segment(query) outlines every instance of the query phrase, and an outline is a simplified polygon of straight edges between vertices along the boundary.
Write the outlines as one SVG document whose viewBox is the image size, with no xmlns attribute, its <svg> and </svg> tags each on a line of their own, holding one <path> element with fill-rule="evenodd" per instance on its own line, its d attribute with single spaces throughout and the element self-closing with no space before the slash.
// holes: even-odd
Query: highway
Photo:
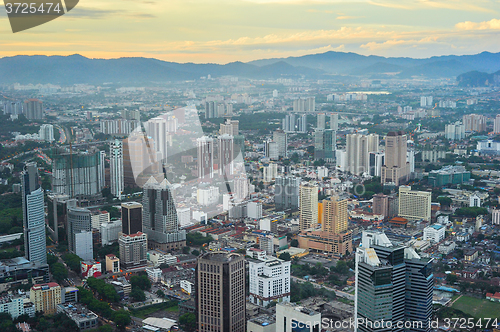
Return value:
<svg viewBox="0 0 500 332">
<path fill-rule="evenodd" d="M 335 294 L 339 297 L 341 297 L 349 300 L 354 301 L 355 295 L 351 294 L 341 291 L 313 282 L 300 278 L 292 276 L 291 278 L 295 281 L 300 283 L 305 282 L 309 282 L 316 288 L 324 288 L 327 290 L 335 292 Z"/>
</svg>

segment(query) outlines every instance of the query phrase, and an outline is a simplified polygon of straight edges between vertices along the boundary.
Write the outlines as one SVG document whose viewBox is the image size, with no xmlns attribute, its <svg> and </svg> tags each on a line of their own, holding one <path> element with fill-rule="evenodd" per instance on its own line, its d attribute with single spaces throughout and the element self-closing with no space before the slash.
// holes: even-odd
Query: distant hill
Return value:
<svg viewBox="0 0 500 332">
<path fill-rule="evenodd" d="M 500 71 L 491 74 L 483 72 L 475 71 L 471 71 L 457 76 L 457 81 L 459 86 L 468 87 L 484 87 L 496 85 L 500 84 Z"/>
<path fill-rule="evenodd" d="M 19 56 L 0 58 L 0 79 L 3 84 L 19 83 L 23 84 L 36 83 L 70 84 L 81 83 L 97 84 L 107 82 L 130 84 L 157 82 L 190 80 L 209 75 L 216 77 L 227 75 L 257 79 L 266 79 L 306 77 L 310 79 L 331 78 L 341 75 L 362 76 L 367 78 L 376 77 L 392 77 L 407 78 L 414 77 L 437 78 L 455 78 L 466 72 L 473 71 L 486 73 L 500 71 L 500 53 L 485 52 L 474 55 L 433 57 L 424 59 L 382 57 L 378 56 L 365 56 L 354 53 L 336 52 L 328 52 L 295 57 L 257 60 L 248 63 L 236 62 L 223 65 L 213 64 L 176 63 L 147 58 L 91 59 L 80 55 L 62 56 Z M 461 78 L 464 84 L 485 84 L 486 80 L 472 82 L 468 75 Z M 487 80 L 490 85 L 492 80 Z"/>
</svg>

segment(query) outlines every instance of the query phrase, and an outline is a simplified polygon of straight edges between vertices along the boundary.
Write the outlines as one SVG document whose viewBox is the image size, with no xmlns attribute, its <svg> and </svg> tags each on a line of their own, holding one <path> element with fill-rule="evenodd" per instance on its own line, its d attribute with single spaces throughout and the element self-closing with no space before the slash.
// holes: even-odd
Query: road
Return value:
<svg viewBox="0 0 500 332">
<path fill-rule="evenodd" d="M 351 294 L 341 291 L 313 282 L 300 278 L 292 276 L 291 278 L 295 281 L 298 282 L 309 282 L 316 288 L 324 288 L 327 290 L 335 292 L 336 295 L 343 298 L 353 301 L 354 301 L 355 296 L 352 294 Z"/>
</svg>

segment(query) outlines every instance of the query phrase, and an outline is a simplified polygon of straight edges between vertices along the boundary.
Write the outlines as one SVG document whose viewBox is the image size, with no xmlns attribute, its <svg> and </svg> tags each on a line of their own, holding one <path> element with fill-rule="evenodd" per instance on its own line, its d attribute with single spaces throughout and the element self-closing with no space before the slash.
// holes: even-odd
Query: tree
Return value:
<svg viewBox="0 0 500 332">
<path fill-rule="evenodd" d="M 338 260 L 335 269 L 337 273 L 344 275 L 348 274 L 349 270 L 349 267 L 348 267 L 346 262 L 341 260 Z"/>
<path fill-rule="evenodd" d="M 160 296 L 158 297 L 163 298 L 165 297 L 165 293 L 160 289 L 156 292 L 157 296 Z"/>
<path fill-rule="evenodd" d="M 185 313 L 179 317 L 179 323 L 183 328 L 185 330 L 189 332 L 194 331 L 196 328 L 196 318 L 195 314 L 191 313 Z"/>
<path fill-rule="evenodd" d="M 130 324 L 131 320 L 131 318 L 129 312 L 126 311 L 122 309 L 114 312 L 113 319 L 118 328 L 123 329 L 128 325 Z"/>
<path fill-rule="evenodd" d="M 282 253 L 279 257 L 281 259 L 285 261 L 290 261 L 291 259 L 291 257 L 289 253 L 287 252 Z"/>
<path fill-rule="evenodd" d="M 182 249 L 183 254 L 189 254 L 190 250 L 190 247 L 188 246 L 184 246 Z"/>
<path fill-rule="evenodd" d="M 296 239 L 292 239 L 292 241 L 290 243 L 291 246 L 294 247 L 298 247 L 299 245 L 299 241 Z"/>
<path fill-rule="evenodd" d="M 448 274 L 446 277 L 446 281 L 450 284 L 454 284 L 458 280 L 458 276 L 454 274 Z"/>
<path fill-rule="evenodd" d="M 146 296 L 144 292 L 144 291 L 139 288 L 133 288 L 131 292 L 130 293 L 130 297 L 134 299 L 135 301 L 142 302 L 146 300 Z"/>
<path fill-rule="evenodd" d="M 140 275 L 138 276 L 133 276 L 130 278 L 130 282 L 132 286 L 132 288 L 138 288 L 144 290 L 149 290 L 151 287 L 151 282 L 147 276 L 148 275 Z"/>
<path fill-rule="evenodd" d="M 199 256 L 200 254 L 201 253 L 197 250 L 194 250 L 190 253 L 195 256 Z"/>
<path fill-rule="evenodd" d="M 62 263 L 57 262 L 52 264 L 51 264 L 49 269 L 52 274 L 53 277 L 56 281 L 61 282 L 68 277 L 68 271 Z"/>
</svg>

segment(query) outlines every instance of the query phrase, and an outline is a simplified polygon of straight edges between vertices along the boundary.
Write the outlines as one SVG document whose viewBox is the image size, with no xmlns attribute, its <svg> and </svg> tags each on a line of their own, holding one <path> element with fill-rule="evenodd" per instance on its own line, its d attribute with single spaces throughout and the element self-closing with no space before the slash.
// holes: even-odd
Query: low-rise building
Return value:
<svg viewBox="0 0 500 332">
<path fill-rule="evenodd" d="M 473 249 L 466 251 L 464 254 L 464 260 L 471 262 L 476 260 L 478 257 L 478 251 L 474 249 Z"/>
<path fill-rule="evenodd" d="M 288 332 L 293 331 L 295 326 L 301 326 L 301 332 L 313 332 L 321 330 L 321 313 L 293 303 L 279 303 L 276 307 L 276 332 Z M 307 321 L 307 325 L 303 323 Z"/>
<path fill-rule="evenodd" d="M 20 316 L 25 314 L 24 309 L 24 298 L 19 296 L 15 297 L 11 296 L 5 296 L 1 298 L 0 299 L 0 313 L 6 313 L 10 315 L 13 319 L 15 319 Z"/>
<path fill-rule="evenodd" d="M 113 254 L 109 254 L 105 256 L 106 272 L 109 273 L 119 273 L 120 271 L 120 260 Z"/>
<path fill-rule="evenodd" d="M 76 323 L 80 331 L 98 328 L 98 316 L 83 305 L 78 303 L 68 304 L 69 305 L 59 304 L 57 307 L 57 313 L 63 313 Z"/>
<path fill-rule="evenodd" d="M 447 255 L 454 251 L 456 247 L 456 243 L 452 241 L 445 241 L 445 242 L 439 245 L 438 250 L 441 253 L 445 255 Z"/>
<path fill-rule="evenodd" d="M 428 240 L 432 242 L 433 243 L 438 243 L 442 241 L 445 237 L 446 227 L 441 224 L 434 224 L 424 228 L 423 234 L 424 236 L 424 240 Z"/>
<path fill-rule="evenodd" d="M 151 250 L 147 252 L 147 259 L 148 263 L 150 263 L 155 267 L 157 267 L 163 264 L 171 265 L 177 263 L 178 261 L 177 257 L 172 255 L 173 254 L 162 252 L 164 251 L 156 250 Z"/>
<path fill-rule="evenodd" d="M 146 272 L 149 279 L 152 283 L 157 283 L 161 281 L 162 272 L 161 269 L 157 268 L 150 267 L 146 268 Z"/>
</svg>

